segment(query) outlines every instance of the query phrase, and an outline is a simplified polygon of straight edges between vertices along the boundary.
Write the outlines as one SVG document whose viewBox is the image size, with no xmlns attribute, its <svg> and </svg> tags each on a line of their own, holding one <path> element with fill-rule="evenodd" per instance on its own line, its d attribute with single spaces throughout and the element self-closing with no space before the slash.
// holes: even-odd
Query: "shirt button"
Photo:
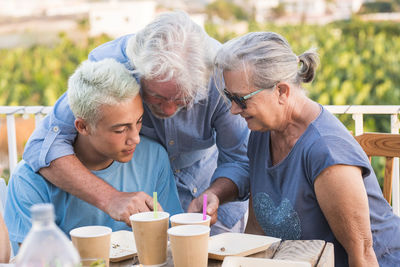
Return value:
<svg viewBox="0 0 400 267">
<path fill-rule="evenodd" d="M 197 188 L 195 188 L 197 187 L 193 188 L 192 192 L 195 194 L 196 192 L 197 194 Z"/>
<path fill-rule="evenodd" d="M 54 126 L 53 129 L 54 132 L 58 132 L 59 131 L 59 127 L 58 126 Z"/>
<path fill-rule="evenodd" d="M 175 141 L 174 143 L 174 140 L 170 140 L 169 143 L 170 146 L 174 145 Z"/>
</svg>

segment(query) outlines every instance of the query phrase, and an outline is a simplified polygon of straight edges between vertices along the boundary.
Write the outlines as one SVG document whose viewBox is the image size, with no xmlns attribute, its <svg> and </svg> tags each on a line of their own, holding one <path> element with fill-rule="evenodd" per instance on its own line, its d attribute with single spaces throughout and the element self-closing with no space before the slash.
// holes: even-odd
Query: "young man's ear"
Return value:
<svg viewBox="0 0 400 267">
<path fill-rule="evenodd" d="M 90 133 L 90 127 L 88 123 L 84 120 L 81 118 L 76 118 L 75 121 L 75 127 L 77 130 L 79 134 L 85 135 L 89 135 Z"/>
</svg>

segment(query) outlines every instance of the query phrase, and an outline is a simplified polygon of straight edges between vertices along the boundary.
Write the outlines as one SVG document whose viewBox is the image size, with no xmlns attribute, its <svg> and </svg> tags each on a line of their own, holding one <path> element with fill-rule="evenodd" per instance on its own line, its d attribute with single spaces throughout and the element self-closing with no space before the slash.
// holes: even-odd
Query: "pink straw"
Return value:
<svg viewBox="0 0 400 267">
<path fill-rule="evenodd" d="M 206 216 L 207 204 L 207 194 L 204 194 L 203 197 L 203 220 L 206 220 Z"/>
</svg>

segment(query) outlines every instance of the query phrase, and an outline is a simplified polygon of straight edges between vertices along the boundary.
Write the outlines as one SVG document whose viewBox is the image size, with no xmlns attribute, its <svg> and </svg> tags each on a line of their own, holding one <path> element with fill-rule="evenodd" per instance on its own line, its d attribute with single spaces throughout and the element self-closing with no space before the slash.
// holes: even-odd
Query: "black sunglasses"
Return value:
<svg viewBox="0 0 400 267">
<path fill-rule="evenodd" d="M 237 96 L 232 94 L 226 90 L 226 87 L 223 91 L 225 95 L 231 102 L 233 101 L 241 107 L 241 109 L 247 109 L 246 100 L 258 93 L 262 91 L 264 89 L 260 89 L 256 91 L 242 97 Z"/>
<path fill-rule="evenodd" d="M 246 101 L 248 99 L 265 89 L 260 89 L 253 92 L 249 94 L 242 97 L 237 96 L 230 93 L 230 91 L 229 93 L 225 87 L 223 91 L 225 95 L 231 102 L 233 101 L 241 107 L 241 109 L 245 109 L 247 108 Z M 270 88 L 274 88 L 279 82 L 277 82 Z"/>
</svg>

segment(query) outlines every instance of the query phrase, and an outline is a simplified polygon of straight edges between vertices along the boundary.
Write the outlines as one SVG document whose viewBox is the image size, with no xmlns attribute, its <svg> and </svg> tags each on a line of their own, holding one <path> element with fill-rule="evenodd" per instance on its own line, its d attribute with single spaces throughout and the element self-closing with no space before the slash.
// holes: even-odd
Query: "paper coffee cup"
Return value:
<svg viewBox="0 0 400 267">
<path fill-rule="evenodd" d="M 203 220 L 203 214 L 201 213 L 179 213 L 181 214 L 172 215 L 170 219 L 172 227 L 176 226 L 185 225 L 192 225 L 190 224 L 210 226 L 210 222 L 211 218 L 209 215 L 206 215 L 206 220 Z"/>
<path fill-rule="evenodd" d="M 76 228 L 70 231 L 70 234 L 73 244 L 77 249 L 82 260 L 91 259 L 104 259 L 106 266 L 109 266 L 109 260 L 110 244 L 112 229 L 108 227 L 104 226 L 86 226 L 82 227 Z"/>
<path fill-rule="evenodd" d="M 137 251 L 140 264 L 144 265 L 159 266 L 166 264 L 167 258 L 167 232 L 169 220 L 169 213 L 159 211 L 155 217 L 154 212 L 147 212 L 139 213 L 129 216 L 134 234 Z"/>
<path fill-rule="evenodd" d="M 176 267 L 207 267 L 208 261 L 208 243 L 210 231 L 210 227 L 203 225 L 182 225 L 180 226 L 173 227 L 168 230 L 168 233 L 171 246 L 174 265 Z"/>
</svg>

